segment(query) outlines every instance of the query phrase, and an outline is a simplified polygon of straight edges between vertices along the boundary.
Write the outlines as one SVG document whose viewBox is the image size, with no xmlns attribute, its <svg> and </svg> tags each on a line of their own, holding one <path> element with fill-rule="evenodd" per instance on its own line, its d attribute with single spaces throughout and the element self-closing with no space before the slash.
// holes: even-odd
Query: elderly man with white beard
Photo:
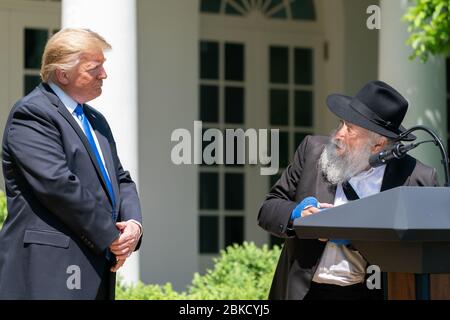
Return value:
<svg viewBox="0 0 450 320">
<path fill-rule="evenodd" d="M 402 136 L 405 129 L 401 124 L 408 109 L 408 103 L 402 95 L 386 83 L 379 81 L 370 81 L 353 97 L 337 94 L 330 95 L 327 99 L 328 109 L 341 119 L 339 126 L 329 137 L 319 136 L 307 136 L 302 142 L 295 153 L 293 161 L 286 169 L 266 197 L 259 211 L 258 220 L 259 226 L 274 235 L 286 239 L 276 270 L 269 295 L 270 299 L 323 300 L 332 299 L 356 300 L 365 299 L 383 299 L 383 290 L 369 290 L 365 284 L 366 274 L 365 270 L 369 263 L 347 240 L 307 239 L 298 239 L 292 227 L 293 220 L 317 213 L 322 209 L 340 205 L 400 186 L 438 186 L 436 170 L 409 156 L 392 161 L 380 167 L 372 168 L 369 164 L 369 157 L 399 140 L 411 141 L 415 139 L 415 135 Z M 301 201 L 310 196 L 318 198 L 318 206 L 305 206 Z"/>
</svg>

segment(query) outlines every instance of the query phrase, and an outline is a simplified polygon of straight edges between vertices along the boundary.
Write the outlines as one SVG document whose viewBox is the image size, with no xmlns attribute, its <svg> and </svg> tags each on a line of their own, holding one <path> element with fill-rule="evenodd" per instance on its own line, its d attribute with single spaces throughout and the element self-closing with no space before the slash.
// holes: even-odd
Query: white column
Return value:
<svg viewBox="0 0 450 320">
<path fill-rule="evenodd" d="M 137 185 L 138 173 L 138 148 L 137 95 L 137 55 L 136 32 L 136 0 L 62 0 L 62 27 L 79 27 L 88 28 L 100 34 L 112 45 L 112 50 L 105 52 L 106 59 L 105 68 L 109 78 L 104 81 L 103 93 L 100 97 L 89 103 L 101 111 L 108 120 L 117 143 L 118 153 L 124 168 L 130 172 L 133 179 Z M 139 253 L 134 253 L 127 261 L 120 272 L 126 282 L 136 282 L 139 278 Z"/>
<path fill-rule="evenodd" d="M 404 123 L 408 127 L 418 124 L 423 124 L 434 129 L 446 145 L 447 137 L 447 123 L 446 96 L 445 61 L 443 57 L 431 57 L 427 63 L 423 64 L 418 61 L 407 60 L 412 50 L 404 43 L 409 35 L 407 31 L 407 24 L 401 20 L 411 2 L 405 0 L 381 0 L 381 22 L 379 56 L 379 79 L 390 84 L 407 98 L 410 105 Z M 442 182 L 444 177 L 439 150 L 433 145 L 425 145 L 417 148 L 412 154 L 421 161 L 438 169 L 438 172 Z M 418 138 L 428 138 L 429 136 L 417 133 Z"/>
<path fill-rule="evenodd" d="M 141 273 L 143 282 L 163 284 L 170 281 L 176 290 L 184 290 L 186 285 L 191 282 L 194 272 L 198 270 L 198 230 L 198 185 L 197 181 L 198 167 L 193 165 L 174 165 L 171 160 L 171 150 L 176 143 L 171 143 L 171 133 L 178 128 L 185 128 L 193 134 L 194 120 L 198 119 L 198 107 L 199 13 L 199 0 L 138 0 L 139 82 L 139 155 L 142 202 L 144 214 L 144 234 L 141 252 Z"/>
</svg>

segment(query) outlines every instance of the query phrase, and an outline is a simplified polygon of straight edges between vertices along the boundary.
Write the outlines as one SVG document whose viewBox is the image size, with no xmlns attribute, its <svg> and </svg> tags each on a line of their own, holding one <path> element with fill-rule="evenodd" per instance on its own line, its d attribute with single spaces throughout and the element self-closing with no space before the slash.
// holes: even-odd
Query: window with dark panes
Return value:
<svg viewBox="0 0 450 320">
<path fill-rule="evenodd" d="M 219 118 L 219 87 L 216 85 L 200 85 L 200 119 L 205 122 L 217 123 Z"/>
<path fill-rule="evenodd" d="M 289 91 L 285 89 L 271 89 L 269 93 L 270 97 L 269 99 L 270 103 L 270 124 L 273 126 L 281 125 L 279 126 L 287 126 L 289 123 Z"/>
<path fill-rule="evenodd" d="M 314 49 L 310 46 L 283 44 L 285 40 L 267 46 L 266 37 L 262 36 L 256 43 L 248 42 L 249 52 L 252 47 L 257 53 L 267 49 L 268 60 L 257 74 L 267 74 L 267 79 L 253 84 L 260 85 L 258 94 L 264 95 L 263 101 L 267 102 L 263 112 L 267 112 L 268 123 L 260 126 L 269 129 L 279 129 L 279 151 L 280 169 L 278 174 L 267 177 L 271 186 L 279 179 L 281 174 L 292 159 L 295 151 L 306 135 L 314 133 L 314 112 L 317 81 L 314 77 Z M 246 84 L 246 64 L 245 56 L 247 44 L 223 39 L 236 38 L 225 30 L 215 39 L 214 32 L 205 34 L 213 34 L 212 38 L 204 39 L 200 44 L 200 118 L 203 122 L 204 128 L 218 128 L 225 134 L 227 128 L 245 128 L 247 121 L 252 124 L 251 119 L 246 119 L 246 101 L 254 101 L 254 97 L 247 97 Z M 207 25 L 215 16 L 227 19 L 215 21 L 212 26 L 233 24 L 255 14 L 259 15 L 254 27 L 259 23 L 264 24 L 263 30 L 270 30 L 270 23 L 288 22 L 287 29 L 306 22 L 309 27 L 318 25 L 316 1 L 310 0 L 200 0 L 200 10 Z M 234 156 L 230 157 L 235 163 L 225 164 L 227 150 L 223 149 L 224 165 L 210 166 L 200 166 L 200 172 L 215 172 L 218 176 L 218 209 L 200 209 L 200 216 L 206 210 L 210 213 L 218 216 L 218 238 L 219 248 L 244 240 L 245 184 L 245 171 L 249 167 L 236 164 L 238 147 L 233 146 Z M 207 193 L 206 189 L 200 186 L 200 192 Z M 283 242 L 273 238 L 272 243 Z M 270 133 L 268 149 L 270 156 Z M 303 43 L 297 41 L 293 39 L 293 43 Z"/>
<path fill-rule="evenodd" d="M 219 129 L 223 137 L 222 159 L 224 164 L 207 165 L 203 163 L 199 168 L 199 224 L 199 254 L 216 254 L 230 243 L 241 243 L 244 238 L 245 182 L 245 165 L 237 165 L 237 141 L 235 137 L 233 163 L 227 164 L 225 143 L 226 139 L 226 129 L 245 128 L 245 47 L 244 43 L 204 40 L 200 42 L 200 55 L 199 116 L 203 124 L 203 133 L 210 128 Z M 217 2 L 207 4 L 202 2 L 202 11 L 214 13 L 222 6 Z M 203 151 L 213 140 L 211 141 L 203 141 Z M 207 231 L 208 227 L 214 230 Z M 212 156 L 217 155 L 213 151 Z"/>
<path fill-rule="evenodd" d="M 314 111 L 313 72 L 313 50 L 310 48 L 303 48 L 275 46 L 269 46 L 269 93 L 270 112 L 269 119 L 271 128 L 275 128 L 280 129 L 279 146 L 281 169 L 285 168 L 292 158 L 293 154 L 301 140 L 308 134 L 313 133 L 314 120 L 313 109 Z"/>
<path fill-rule="evenodd" d="M 270 49 L 270 83 L 275 84 L 279 83 L 283 84 L 287 84 L 289 80 L 289 48 L 285 47 L 281 47 L 271 46 Z"/>
<path fill-rule="evenodd" d="M 23 69 L 24 67 L 23 76 L 23 85 L 24 95 L 26 95 L 36 88 L 41 83 L 40 72 L 42 56 L 47 42 L 50 36 L 59 31 L 58 29 L 47 29 L 27 27 L 23 30 L 24 34 L 24 38 Z"/>
<path fill-rule="evenodd" d="M 314 132 L 314 91 L 313 48 L 306 48 L 274 45 L 269 47 L 269 77 L 268 81 L 269 109 L 269 124 L 272 129 L 279 129 L 279 160 L 280 168 L 279 173 L 281 174 L 292 160 L 295 152 L 305 136 Z M 271 236 L 271 244 L 279 244 L 283 243 L 283 239 Z M 270 188 L 279 179 L 279 175 L 269 177 Z"/>
<path fill-rule="evenodd" d="M 41 81 L 40 77 L 40 73 L 41 61 L 44 49 L 47 41 L 49 37 L 49 30 L 45 29 L 25 28 L 24 31 L 24 59 L 23 63 L 24 69 L 24 76 L 23 80 L 24 86 L 24 95 L 26 95 L 32 91 L 35 87 L 39 85 Z"/>
<path fill-rule="evenodd" d="M 245 72 L 244 67 L 244 45 L 237 43 L 225 43 L 225 79 L 233 81 L 243 81 Z"/>
<path fill-rule="evenodd" d="M 240 216 L 225 216 L 225 247 L 228 246 L 235 244 L 241 244 L 244 240 L 243 236 L 244 234 L 244 217 Z"/>
<path fill-rule="evenodd" d="M 219 251 L 219 221 L 218 216 L 213 216 L 199 215 L 199 249 L 201 253 L 207 253 L 214 254 Z"/>
<path fill-rule="evenodd" d="M 313 96 L 312 91 L 296 90 L 294 93 L 294 103 L 295 115 L 294 122 L 296 127 L 313 127 Z"/>
<path fill-rule="evenodd" d="M 200 175 L 199 209 L 206 209 L 219 210 L 219 177 L 218 173 L 214 172 L 201 172 Z"/>
<path fill-rule="evenodd" d="M 222 0 L 203 0 L 201 1 L 200 2 L 200 11 L 204 13 L 220 13 L 221 9 Z"/>
<path fill-rule="evenodd" d="M 236 87 L 226 86 L 225 89 L 225 122 L 231 124 L 244 124 L 244 87 Z"/>
<path fill-rule="evenodd" d="M 244 173 L 225 173 L 225 210 L 244 210 Z"/>
<path fill-rule="evenodd" d="M 213 79 L 218 80 L 219 72 L 219 43 L 211 41 L 202 41 L 200 45 L 200 59 L 201 57 L 200 71 L 201 79 Z"/>
</svg>

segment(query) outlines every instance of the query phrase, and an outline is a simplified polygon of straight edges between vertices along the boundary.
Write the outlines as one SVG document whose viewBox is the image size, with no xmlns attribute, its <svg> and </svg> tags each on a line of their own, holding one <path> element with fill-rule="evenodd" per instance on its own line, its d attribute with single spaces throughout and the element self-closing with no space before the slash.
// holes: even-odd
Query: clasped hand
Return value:
<svg viewBox="0 0 450 320">
<path fill-rule="evenodd" d="M 111 244 L 109 248 L 116 257 L 116 264 L 111 268 L 111 272 L 115 272 L 122 267 L 126 260 L 134 251 L 138 243 L 140 236 L 141 231 L 139 226 L 135 223 L 131 221 L 125 221 L 116 223 L 116 227 L 120 230 L 120 236 Z"/>
</svg>

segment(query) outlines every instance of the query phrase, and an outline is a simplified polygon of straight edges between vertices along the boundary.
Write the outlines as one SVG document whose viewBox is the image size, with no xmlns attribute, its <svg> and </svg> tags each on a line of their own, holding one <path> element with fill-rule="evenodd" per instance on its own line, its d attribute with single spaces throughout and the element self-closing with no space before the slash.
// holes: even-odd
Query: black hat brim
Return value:
<svg viewBox="0 0 450 320">
<path fill-rule="evenodd" d="M 397 140 L 412 141 L 416 139 L 416 136 L 412 134 L 409 134 L 405 137 L 400 137 L 400 134 L 406 131 L 404 127 L 400 125 L 397 132 L 388 129 L 372 121 L 353 109 L 350 105 L 353 98 L 348 96 L 337 94 L 332 94 L 327 97 L 327 105 L 330 111 L 335 114 L 339 118 L 349 122 L 373 132 L 377 133 L 383 136 Z"/>
</svg>

